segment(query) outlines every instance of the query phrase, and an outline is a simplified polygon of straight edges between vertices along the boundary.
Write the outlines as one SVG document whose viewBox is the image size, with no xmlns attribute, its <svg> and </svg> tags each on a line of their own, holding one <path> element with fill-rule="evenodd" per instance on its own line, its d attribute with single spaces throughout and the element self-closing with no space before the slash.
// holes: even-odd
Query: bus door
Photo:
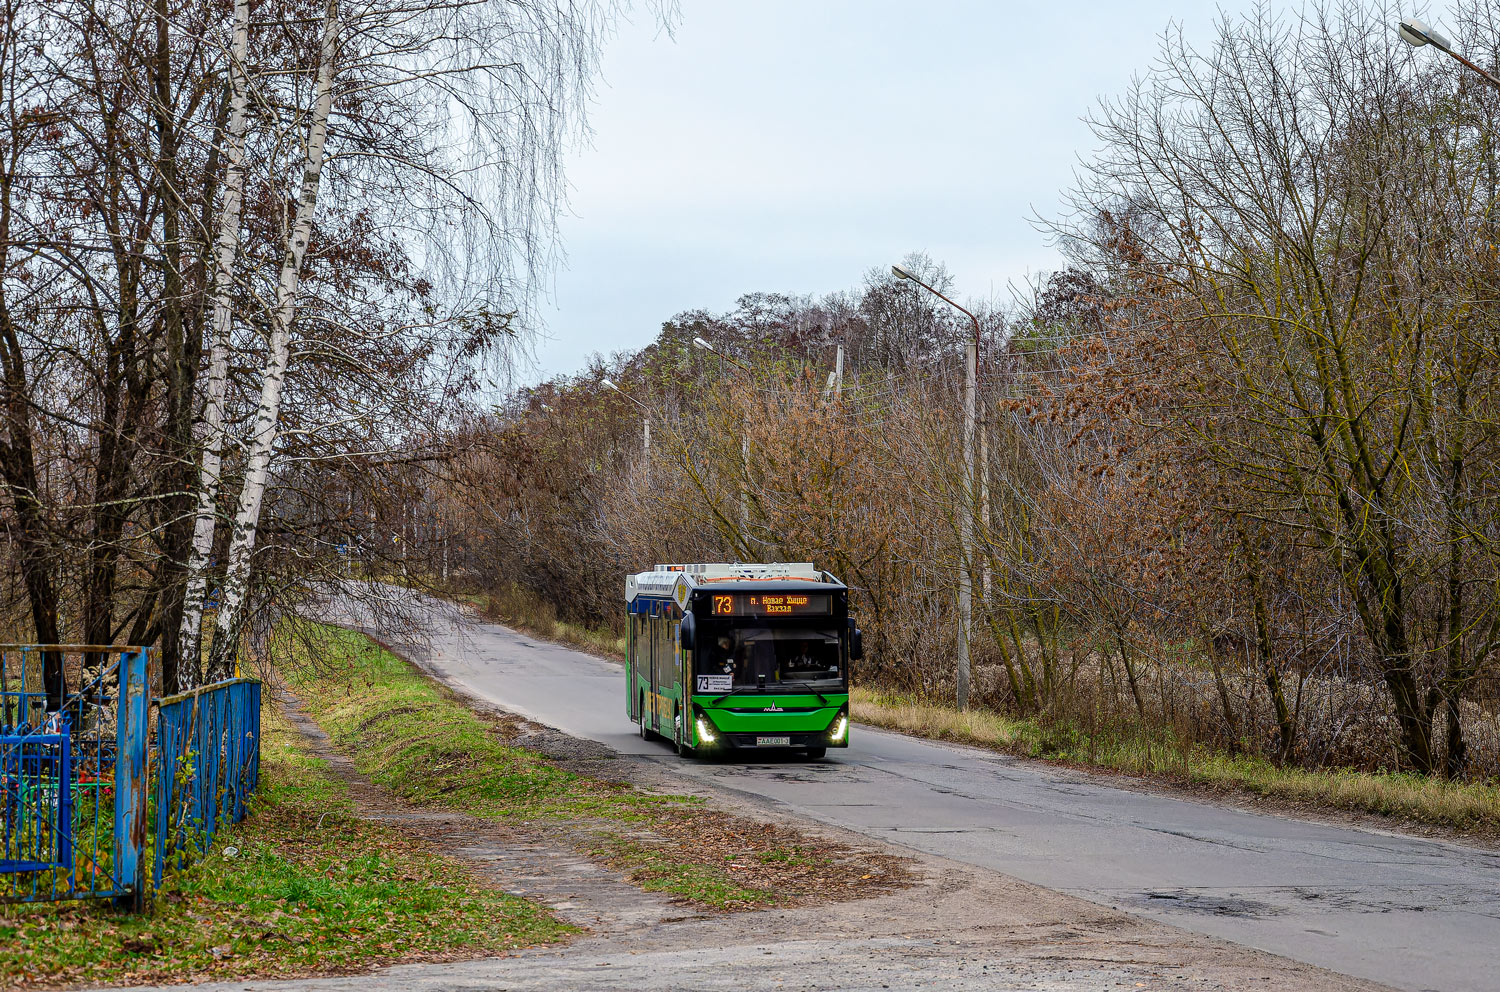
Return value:
<svg viewBox="0 0 1500 992">
<path fill-rule="evenodd" d="M 647 638 L 647 679 L 649 690 L 646 702 L 646 716 L 643 716 L 643 721 L 649 717 L 649 724 L 644 724 L 655 730 L 657 725 L 656 701 L 659 688 L 658 672 L 659 606 L 652 602 L 648 623 L 649 634 Z"/>
<path fill-rule="evenodd" d="M 685 687 L 690 684 L 682 680 L 681 652 L 679 644 L 680 616 L 675 612 L 668 630 L 668 637 L 664 647 L 664 673 L 673 689 L 676 698 L 667 729 L 669 736 L 675 739 L 678 730 L 676 717 L 687 698 Z"/>
</svg>

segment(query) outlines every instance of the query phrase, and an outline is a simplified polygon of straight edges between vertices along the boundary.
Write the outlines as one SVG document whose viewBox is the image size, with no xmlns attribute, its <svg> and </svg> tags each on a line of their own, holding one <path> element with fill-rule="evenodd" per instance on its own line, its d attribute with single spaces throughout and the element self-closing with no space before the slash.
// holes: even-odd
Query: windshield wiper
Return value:
<svg viewBox="0 0 1500 992">
<path fill-rule="evenodd" d="M 726 699 L 739 694 L 745 691 L 756 687 L 747 686 L 743 687 L 737 687 L 726 693 L 714 699 L 711 704 L 716 706 Z"/>
<path fill-rule="evenodd" d="M 820 704 L 826 706 L 828 702 L 825 696 L 812 687 L 812 685 L 804 681 L 782 681 L 777 683 L 778 687 L 783 686 L 800 686 L 804 688 L 812 694 L 818 697 Z"/>
<path fill-rule="evenodd" d="M 766 694 L 786 686 L 800 686 L 819 699 L 820 705 L 828 706 L 827 698 L 806 681 L 781 681 L 764 687 L 756 686 L 748 686 L 738 687 L 714 699 L 711 704 L 717 706 L 724 700 L 743 693 L 758 694 Z"/>
</svg>

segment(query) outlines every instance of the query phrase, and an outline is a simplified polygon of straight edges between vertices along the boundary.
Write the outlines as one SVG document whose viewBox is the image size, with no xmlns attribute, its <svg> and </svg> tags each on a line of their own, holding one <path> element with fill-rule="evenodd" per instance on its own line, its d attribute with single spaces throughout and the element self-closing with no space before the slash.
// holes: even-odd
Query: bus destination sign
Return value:
<svg viewBox="0 0 1500 992">
<path fill-rule="evenodd" d="M 712 596 L 712 613 L 716 616 L 776 616 L 827 615 L 830 611 L 830 596 L 826 594 L 786 593 L 735 593 L 731 594 L 716 594 Z"/>
</svg>

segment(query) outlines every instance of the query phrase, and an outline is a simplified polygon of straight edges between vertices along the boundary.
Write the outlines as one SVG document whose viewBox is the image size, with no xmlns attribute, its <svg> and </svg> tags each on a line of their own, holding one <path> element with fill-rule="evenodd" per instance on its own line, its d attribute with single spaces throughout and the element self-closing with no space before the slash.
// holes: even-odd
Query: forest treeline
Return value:
<svg viewBox="0 0 1500 992">
<path fill-rule="evenodd" d="M 1500 93 L 1455 63 L 1402 45 L 1392 11 L 1337 3 L 1285 16 L 1262 9 L 1224 20 L 1211 44 L 1195 49 L 1170 33 L 1150 70 L 1091 116 L 1098 149 L 1082 166 L 1064 218 L 1044 225 L 1069 265 L 982 312 L 980 476 L 964 485 L 960 407 L 966 320 L 878 264 L 858 290 L 817 298 L 747 294 L 730 313 L 686 312 L 667 322 L 653 344 L 520 391 L 449 438 L 451 460 L 421 506 L 444 577 L 468 584 L 519 585 L 582 623 L 620 625 L 623 573 L 663 561 L 813 560 L 851 585 L 868 652 L 856 680 L 940 700 L 953 698 L 957 576 L 967 568 L 974 581 L 975 700 L 990 707 L 1088 728 L 1133 725 L 1282 762 L 1486 777 L 1500 774 L 1496 665 L 1500 636 L 1497 395 Z M 1500 57 L 1500 27 L 1490 4 L 1456 6 L 1457 46 L 1482 66 Z M 941 265 L 919 254 L 902 265 L 939 289 L 956 290 Z M 974 555 L 960 556 L 961 507 L 971 498 L 979 524 Z"/>
</svg>

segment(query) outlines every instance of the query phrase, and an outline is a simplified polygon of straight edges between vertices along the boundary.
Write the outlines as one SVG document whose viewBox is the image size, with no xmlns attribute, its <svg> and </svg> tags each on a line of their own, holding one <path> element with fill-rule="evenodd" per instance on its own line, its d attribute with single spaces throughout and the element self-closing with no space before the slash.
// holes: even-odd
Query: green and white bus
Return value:
<svg viewBox="0 0 1500 992">
<path fill-rule="evenodd" d="M 848 678 L 850 662 L 862 656 L 861 634 L 849 617 L 847 586 L 809 563 L 663 565 L 625 578 L 628 621 L 627 711 L 645 739 L 666 738 L 682 755 L 747 753 L 772 749 L 796 749 L 817 760 L 831 747 L 849 746 Z"/>
</svg>

